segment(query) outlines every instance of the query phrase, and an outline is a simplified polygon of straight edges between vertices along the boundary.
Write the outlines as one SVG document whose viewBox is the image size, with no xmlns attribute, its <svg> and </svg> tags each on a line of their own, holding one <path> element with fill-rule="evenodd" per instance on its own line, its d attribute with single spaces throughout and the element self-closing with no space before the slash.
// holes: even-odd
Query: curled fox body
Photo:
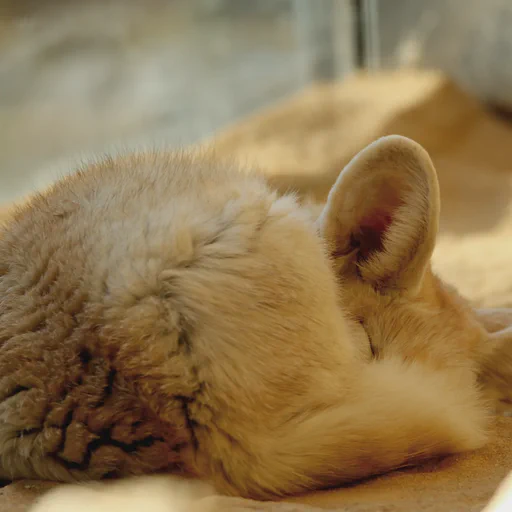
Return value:
<svg viewBox="0 0 512 512">
<path fill-rule="evenodd" d="M 271 190 L 263 177 L 217 161 L 211 154 L 140 154 L 101 161 L 61 181 L 18 208 L 2 227 L 0 242 L 0 478 L 43 478 L 66 482 L 155 472 L 184 473 L 212 483 L 219 493 L 265 500 L 345 483 L 435 457 L 479 448 L 485 443 L 488 403 L 484 396 L 483 381 L 506 380 L 507 365 L 494 377 L 492 363 L 510 350 L 505 325 L 487 330 L 486 321 L 496 325 L 496 314 L 474 310 L 431 271 L 430 260 L 437 234 L 440 204 L 436 174 L 429 156 L 419 145 L 404 137 L 392 136 L 378 140 L 358 154 L 340 174 L 319 216 L 292 196 Z"/>
</svg>

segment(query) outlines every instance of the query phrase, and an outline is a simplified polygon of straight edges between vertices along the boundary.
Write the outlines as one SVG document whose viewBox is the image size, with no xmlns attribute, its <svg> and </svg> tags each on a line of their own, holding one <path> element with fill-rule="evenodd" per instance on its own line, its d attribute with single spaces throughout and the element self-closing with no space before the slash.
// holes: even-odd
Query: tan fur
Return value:
<svg viewBox="0 0 512 512">
<path fill-rule="evenodd" d="M 495 352 L 495 344 L 470 307 L 429 270 L 439 216 L 439 193 L 435 171 L 426 152 L 411 140 L 387 136 L 364 149 L 340 175 L 319 218 L 289 195 L 280 198 L 261 177 L 218 162 L 212 154 L 143 154 L 104 160 L 65 180 L 19 209 L 0 234 L 0 476 L 10 478 L 49 478 L 68 481 L 160 471 L 183 472 L 212 481 L 218 492 L 258 499 L 269 499 L 348 482 L 438 456 L 479 448 L 485 441 L 487 409 L 479 383 L 483 365 Z"/>
</svg>

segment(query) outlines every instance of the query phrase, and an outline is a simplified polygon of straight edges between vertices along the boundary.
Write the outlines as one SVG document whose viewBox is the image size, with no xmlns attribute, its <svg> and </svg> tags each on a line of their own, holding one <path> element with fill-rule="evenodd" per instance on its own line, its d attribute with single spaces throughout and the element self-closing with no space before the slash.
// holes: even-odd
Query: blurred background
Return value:
<svg viewBox="0 0 512 512">
<path fill-rule="evenodd" d="M 512 2 L 505 0 L 242 0 L 0 0 L 0 203 L 5 203 L 43 185 L 75 164 L 82 156 L 112 148 L 164 144 L 170 147 L 194 143 L 264 107 L 268 107 L 318 81 L 342 81 L 358 68 L 372 70 L 416 66 L 442 69 L 482 102 L 505 109 L 512 103 L 512 67 L 505 66 L 512 52 Z"/>
</svg>

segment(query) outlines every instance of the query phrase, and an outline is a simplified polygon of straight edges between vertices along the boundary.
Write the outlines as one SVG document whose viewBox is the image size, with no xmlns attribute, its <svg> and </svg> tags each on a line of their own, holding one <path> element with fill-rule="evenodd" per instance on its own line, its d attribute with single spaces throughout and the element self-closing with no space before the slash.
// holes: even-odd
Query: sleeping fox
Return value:
<svg viewBox="0 0 512 512">
<path fill-rule="evenodd" d="M 220 494 L 265 501 L 345 483 L 440 456 L 480 448 L 485 442 L 490 397 L 510 401 L 512 338 L 499 312 L 475 311 L 431 271 L 430 261 L 438 229 L 440 202 L 436 173 L 426 150 L 407 138 L 389 135 L 361 151 L 339 175 L 320 215 L 292 194 L 277 194 L 260 175 L 217 160 L 212 152 L 138 154 L 102 160 L 61 181 L 18 208 L 2 226 L 0 240 L 0 478 L 40 478 L 68 482 L 160 472 L 197 478 L 198 484 L 153 476 L 144 485 L 170 493 L 177 489 L 173 499 Z M 49 495 L 35 507 L 41 511 L 94 509 L 94 500 L 79 498 L 87 489 L 69 487 Z"/>
</svg>

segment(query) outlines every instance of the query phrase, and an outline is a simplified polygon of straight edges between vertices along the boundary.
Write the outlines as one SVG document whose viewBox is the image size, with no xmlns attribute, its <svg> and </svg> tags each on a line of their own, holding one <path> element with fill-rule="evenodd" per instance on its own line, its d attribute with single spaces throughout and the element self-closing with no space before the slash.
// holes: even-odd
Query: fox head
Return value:
<svg viewBox="0 0 512 512">
<path fill-rule="evenodd" d="M 319 232 L 326 244 L 332 266 L 339 283 L 342 302 L 352 318 L 358 321 L 376 358 L 394 354 L 409 359 L 420 359 L 435 366 L 451 366 L 472 365 L 476 363 L 485 344 L 486 334 L 469 306 L 452 287 L 444 283 L 433 273 L 430 262 L 438 232 L 440 209 L 440 195 L 436 173 L 430 157 L 420 145 L 405 137 L 389 136 L 378 140 L 356 155 L 339 176 L 331 190 L 325 207 L 317 221 Z"/>
</svg>

